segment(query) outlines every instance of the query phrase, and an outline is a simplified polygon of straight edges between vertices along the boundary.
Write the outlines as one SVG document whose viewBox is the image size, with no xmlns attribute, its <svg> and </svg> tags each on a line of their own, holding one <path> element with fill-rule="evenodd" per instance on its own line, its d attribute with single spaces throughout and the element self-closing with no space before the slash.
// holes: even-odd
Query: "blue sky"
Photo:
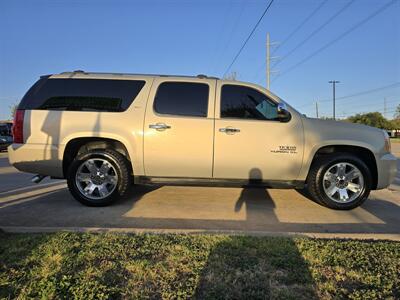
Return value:
<svg viewBox="0 0 400 300">
<path fill-rule="evenodd" d="M 143 73 L 182 74 L 188 75 L 205 74 L 221 77 L 262 13 L 269 1 L 222 0 L 184 1 L 100 1 L 56 1 L 39 1 L 0 0 L 0 120 L 9 117 L 9 105 L 19 101 L 25 92 L 41 75 L 79 69 L 90 71 L 101 71 Z M 272 78 L 271 90 L 308 115 L 315 116 L 315 101 L 320 101 L 320 115 L 332 115 L 331 99 L 332 89 L 328 81 L 333 79 L 342 81 L 337 87 L 337 98 L 390 85 L 400 81 L 400 0 L 394 0 L 395 4 L 369 20 L 304 63 L 286 72 L 290 68 L 325 45 L 336 39 L 353 26 L 392 0 L 355 0 L 344 9 L 351 0 L 327 0 L 308 22 L 289 39 L 273 52 L 282 58 L 276 68 L 280 75 Z M 265 86 L 265 53 L 266 33 L 269 31 L 272 41 L 283 42 L 324 0 L 275 0 L 270 9 L 230 71 L 237 72 L 239 80 L 259 83 Z M 389 88 L 337 101 L 337 115 L 343 117 L 354 113 L 377 110 L 383 112 L 385 96 L 387 104 L 387 117 L 392 117 L 396 105 L 400 103 L 400 84 Z M 284 56 L 341 9 L 344 10 L 321 30 L 289 56 Z"/>
</svg>

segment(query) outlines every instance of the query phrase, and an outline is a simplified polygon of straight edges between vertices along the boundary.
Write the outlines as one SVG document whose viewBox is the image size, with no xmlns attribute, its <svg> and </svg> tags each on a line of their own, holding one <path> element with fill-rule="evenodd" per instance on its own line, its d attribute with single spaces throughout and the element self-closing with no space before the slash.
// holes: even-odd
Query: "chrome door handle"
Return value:
<svg viewBox="0 0 400 300">
<path fill-rule="evenodd" d="M 154 129 L 161 131 L 166 129 L 170 129 L 172 127 L 163 123 L 157 123 L 155 124 L 151 124 L 150 123 L 149 128 Z"/>
<path fill-rule="evenodd" d="M 222 132 L 229 133 L 233 133 L 240 132 L 240 129 L 236 128 L 228 127 L 224 128 L 220 128 L 219 131 Z"/>
</svg>

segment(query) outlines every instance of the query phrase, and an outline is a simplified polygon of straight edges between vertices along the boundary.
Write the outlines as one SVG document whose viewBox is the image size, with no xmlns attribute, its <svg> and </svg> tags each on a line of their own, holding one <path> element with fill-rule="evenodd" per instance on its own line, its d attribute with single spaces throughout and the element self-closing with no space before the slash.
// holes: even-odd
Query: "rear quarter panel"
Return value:
<svg viewBox="0 0 400 300">
<path fill-rule="evenodd" d="M 113 139 L 119 141 L 124 144 L 132 161 L 134 172 L 139 175 L 143 174 L 143 123 L 146 104 L 153 78 L 144 78 L 146 83 L 130 107 L 124 112 L 63 111 L 37 110 L 30 110 L 25 112 L 24 125 L 24 137 L 26 145 L 42 149 L 41 159 L 36 156 L 35 160 L 42 159 L 41 165 L 50 167 L 45 175 L 62 176 L 62 162 L 66 145 L 72 140 L 76 138 L 91 137 L 97 137 Z M 46 167 L 41 168 L 42 172 L 46 172 Z"/>
</svg>

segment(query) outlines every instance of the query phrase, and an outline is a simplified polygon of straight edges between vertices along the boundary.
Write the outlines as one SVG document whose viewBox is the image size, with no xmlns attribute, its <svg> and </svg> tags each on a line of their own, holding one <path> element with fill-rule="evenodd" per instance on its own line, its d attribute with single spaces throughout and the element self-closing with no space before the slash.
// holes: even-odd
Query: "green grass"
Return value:
<svg viewBox="0 0 400 300">
<path fill-rule="evenodd" d="M 393 143 L 400 143 L 400 138 L 392 138 L 389 140 Z"/>
<path fill-rule="evenodd" d="M 246 299 L 301 299 L 324 298 L 376 299 L 381 298 L 400 299 L 400 243 L 384 241 L 375 242 L 371 241 L 335 240 L 322 239 L 255 237 L 216 235 L 167 235 L 89 234 L 60 232 L 52 234 L 0 234 L 0 298 L 71 299 L 149 298 Z"/>
</svg>

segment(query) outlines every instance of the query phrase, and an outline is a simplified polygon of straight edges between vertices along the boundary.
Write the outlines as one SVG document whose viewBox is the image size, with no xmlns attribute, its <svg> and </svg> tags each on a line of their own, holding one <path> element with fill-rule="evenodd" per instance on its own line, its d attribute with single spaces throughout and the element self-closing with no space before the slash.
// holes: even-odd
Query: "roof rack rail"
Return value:
<svg viewBox="0 0 400 300">
<path fill-rule="evenodd" d="M 204 74 L 199 74 L 195 77 L 202 79 L 206 78 L 211 79 L 219 79 L 218 77 L 210 76 L 208 76 Z"/>
<path fill-rule="evenodd" d="M 62 74 L 74 74 L 78 73 L 85 74 L 95 74 L 102 75 L 100 74 L 109 75 L 116 75 L 120 76 L 127 75 L 135 75 L 148 76 L 169 77 L 184 77 L 189 78 L 210 79 L 219 79 L 218 77 L 208 76 L 204 74 L 199 74 L 195 76 L 185 75 L 164 74 L 150 74 L 130 73 L 123 73 L 103 72 L 93 72 L 81 70 L 75 70 L 73 71 L 68 71 L 60 73 Z"/>
</svg>

